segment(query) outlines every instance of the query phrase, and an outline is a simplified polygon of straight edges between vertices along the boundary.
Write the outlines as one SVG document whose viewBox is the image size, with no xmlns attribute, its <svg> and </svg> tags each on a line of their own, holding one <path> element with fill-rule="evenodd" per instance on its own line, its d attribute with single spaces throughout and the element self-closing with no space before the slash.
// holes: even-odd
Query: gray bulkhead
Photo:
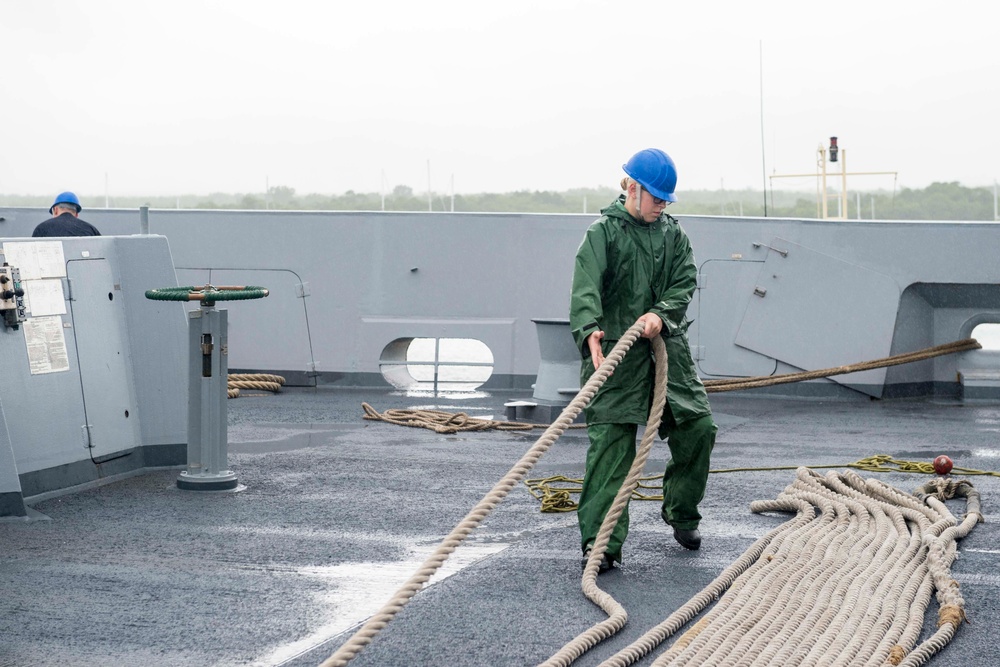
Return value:
<svg viewBox="0 0 1000 667">
<path fill-rule="evenodd" d="M 529 389 L 539 368 L 539 351 L 534 319 L 566 319 L 574 253 L 593 215 L 153 210 L 149 215 L 150 232 L 168 237 L 179 284 L 253 284 L 270 288 L 271 297 L 230 313 L 230 369 L 283 373 L 291 383 L 386 387 L 380 368 L 390 361 L 394 341 L 418 337 L 479 339 L 493 351 L 494 371 L 485 388 Z M 816 370 L 916 350 L 967 337 L 976 322 L 1000 322 L 1000 267 L 992 256 L 1000 236 L 1000 225 L 982 222 L 904 222 L 681 216 L 681 224 L 691 238 L 699 266 L 699 288 L 689 309 L 691 346 L 700 372 L 705 379 Z M 784 394 L 835 395 L 844 387 L 876 397 L 959 393 L 963 364 L 989 384 L 990 355 L 976 352 L 772 389 Z M 87 218 L 107 234 L 136 234 L 139 230 L 139 211 L 90 209 Z M 32 209 L 0 209 L 0 234 L 26 236 L 43 213 Z"/>
<path fill-rule="evenodd" d="M 147 288 L 177 284 L 166 238 L 161 236 L 103 237 L 32 239 L 8 237 L 0 239 L 5 261 L 19 266 L 28 302 L 28 318 L 15 326 L 0 326 L 0 370 L 7 381 L 0 399 L 0 516 L 26 516 L 25 499 L 153 467 L 183 464 L 187 438 L 185 340 L 184 308 L 176 303 L 152 302 L 143 297 Z"/>
<path fill-rule="evenodd" d="M 67 315 L 63 315 L 70 367 L 65 373 L 29 374 L 23 332 L 4 330 L 0 364 L 9 380 L 1 402 L 5 429 L 0 430 L 0 499 L 27 497 L 143 467 L 181 464 L 186 437 L 185 306 L 144 299 L 145 289 L 178 285 L 260 285 L 270 289 L 270 297 L 229 311 L 229 369 L 284 374 L 289 384 L 388 387 L 380 368 L 398 361 L 401 342 L 413 338 L 471 338 L 484 342 L 493 354 L 493 373 L 484 388 L 530 391 L 541 361 L 535 322 L 566 319 L 575 250 L 594 215 L 154 210 L 149 212 L 149 236 L 140 235 L 140 211 L 88 209 L 85 217 L 107 236 L 61 240 L 66 258 Z M 1000 265 L 994 260 L 1000 227 L 992 223 L 817 220 L 681 216 L 699 264 L 699 286 L 689 309 L 691 346 L 700 374 L 707 379 L 815 370 L 916 350 L 968 337 L 976 323 L 1000 322 Z M 905 365 L 769 389 L 785 395 L 902 397 L 906 396 L 990 397 L 1000 388 L 999 353 L 978 350 Z M 37 209 L 0 208 L 0 237 L 22 243 L 45 214 Z M 18 475 L 12 476 L 7 458 L 13 458 Z"/>
</svg>

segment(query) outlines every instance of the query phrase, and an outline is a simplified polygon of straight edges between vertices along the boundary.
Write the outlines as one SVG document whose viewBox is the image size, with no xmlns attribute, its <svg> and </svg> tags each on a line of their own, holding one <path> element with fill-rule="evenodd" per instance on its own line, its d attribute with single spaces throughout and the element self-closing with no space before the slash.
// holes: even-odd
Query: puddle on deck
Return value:
<svg viewBox="0 0 1000 667">
<path fill-rule="evenodd" d="M 325 600 L 318 601 L 328 606 L 327 618 L 324 624 L 307 637 L 277 648 L 252 664 L 260 666 L 280 665 L 318 647 L 325 642 L 359 625 L 382 608 L 405 582 L 418 571 L 424 562 L 436 549 L 436 545 L 411 546 L 411 557 L 404 561 L 389 563 L 360 562 L 326 567 L 307 567 L 296 570 L 299 574 L 329 581 L 331 589 Z M 430 586 L 485 558 L 500 552 L 511 545 L 506 542 L 490 543 L 468 543 L 460 545 L 455 550 L 425 585 Z"/>
</svg>

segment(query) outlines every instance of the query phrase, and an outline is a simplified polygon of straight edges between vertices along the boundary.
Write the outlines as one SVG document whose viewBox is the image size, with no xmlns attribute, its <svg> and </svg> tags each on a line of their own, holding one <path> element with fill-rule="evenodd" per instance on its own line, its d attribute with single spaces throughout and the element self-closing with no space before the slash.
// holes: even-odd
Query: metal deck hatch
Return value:
<svg viewBox="0 0 1000 667">
<path fill-rule="evenodd" d="M 889 356 L 901 291 L 894 278 L 775 237 L 759 274 L 736 337 L 736 344 L 803 370 L 816 370 Z M 883 368 L 830 378 L 835 381 L 876 397 L 881 397 L 887 369 Z"/>
<path fill-rule="evenodd" d="M 97 461 L 107 460 L 114 453 L 128 454 L 138 443 L 138 420 L 131 382 L 131 370 L 127 337 L 123 331 L 124 315 L 123 293 L 115 283 L 110 263 L 105 258 L 67 261 L 67 277 L 71 282 L 72 297 L 70 307 L 77 354 L 79 362 L 86 424 L 82 426 L 86 432 L 84 438 L 89 444 L 91 458 Z"/>
<path fill-rule="evenodd" d="M 757 261 L 719 260 L 708 260 L 701 265 L 698 290 L 699 316 L 695 321 L 698 348 L 702 351 L 697 360 L 698 369 L 702 374 L 722 376 L 761 376 L 774 374 L 777 364 L 773 358 L 733 344 L 739 329 L 740 319 L 732 316 L 734 312 L 745 312 L 763 262 Z"/>
</svg>

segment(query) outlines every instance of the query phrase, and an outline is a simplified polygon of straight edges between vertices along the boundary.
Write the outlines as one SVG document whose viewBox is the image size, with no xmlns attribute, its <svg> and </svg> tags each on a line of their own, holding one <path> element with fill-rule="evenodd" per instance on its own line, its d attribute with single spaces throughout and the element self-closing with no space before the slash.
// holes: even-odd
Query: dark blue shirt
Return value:
<svg viewBox="0 0 1000 667">
<path fill-rule="evenodd" d="M 92 225 L 74 216 L 67 211 L 57 217 L 51 218 L 37 225 L 31 236 L 34 237 L 91 236 L 100 236 L 100 232 Z"/>
</svg>

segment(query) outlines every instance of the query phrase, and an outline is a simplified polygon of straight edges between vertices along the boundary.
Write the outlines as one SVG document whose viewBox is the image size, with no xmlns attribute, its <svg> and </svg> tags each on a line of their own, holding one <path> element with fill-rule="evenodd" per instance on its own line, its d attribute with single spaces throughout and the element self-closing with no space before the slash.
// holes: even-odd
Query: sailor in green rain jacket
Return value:
<svg viewBox="0 0 1000 667">
<path fill-rule="evenodd" d="M 704 387 L 695 370 L 686 333 L 690 323 L 685 314 L 696 286 L 696 267 L 690 241 L 676 220 L 662 211 L 668 203 L 675 201 L 676 170 L 670 156 L 656 148 L 638 152 L 623 167 L 629 176 L 621 182 L 626 193 L 601 212 L 603 216 L 590 226 L 577 252 L 571 295 L 570 324 L 575 341 L 582 354 L 581 384 L 585 384 L 621 336 L 642 317 L 647 327 L 585 410 L 590 442 L 578 514 L 585 563 L 600 527 L 635 458 L 638 425 L 646 423 L 652 399 L 655 370 L 649 337 L 664 336 L 668 358 L 667 403 L 659 431 L 660 438 L 667 438 L 671 456 L 664 473 L 662 519 L 674 528 L 674 538 L 687 549 L 700 548 L 698 503 L 703 500 L 716 430 Z M 620 561 L 629 523 L 627 506 L 612 534 L 599 571 L 604 572 Z"/>
</svg>

